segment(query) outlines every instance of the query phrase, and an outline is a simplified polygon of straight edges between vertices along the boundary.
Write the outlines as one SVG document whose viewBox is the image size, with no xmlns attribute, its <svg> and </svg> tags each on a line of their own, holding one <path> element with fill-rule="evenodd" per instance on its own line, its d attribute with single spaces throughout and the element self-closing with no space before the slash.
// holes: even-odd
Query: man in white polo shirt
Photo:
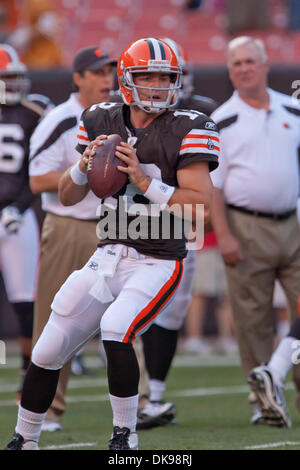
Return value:
<svg viewBox="0 0 300 470">
<path fill-rule="evenodd" d="M 96 230 L 97 219 L 96 211 L 100 201 L 92 192 L 81 202 L 73 206 L 63 206 L 58 200 L 58 183 L 63 172 L 79 158 L 75 150 L 79 120 L 84 109 L 96 103 L 109 101 L 109 96 L 113 86 L 115 62 L 103 51 L 96 46 L 90 46 L 80 50 L 75 57 L 73 63 L 73 79 L 74 85 L 78 92 L 71 94 L 68 100 L 52 110 L 36 129 L 31 139 L 30 160 L 30 182 L 33 193 L 42 193 L 42 208 L 47 213 L 43 225 L 41 241 L 41 255 L 34 316 L 33 347 L 47 322 L 51 311 L 51 304 L 56 293 L 72 271 L 82 268 L 93 252 L 97 241 Z M 61 372 L 56 395 L 47 415 L 47 419 L 44 424 L 44 430 L 52 431 L 60 429 L 60 421 L 65 408 L 65 402 L 64 397 L 70 370 L 70 360 Z"/>
<path fill-rule="evenodd" d="M 248 37 L 241 37 L 230 41 L 228 51 L 228 64 L 229 74 L 235 90 L 231 98 L 213 113 L 212 117 L 219 127 L 221 152 L 219 168 L 211 175 L 215 187 L 214 196 L 213 222 L 222 256 L 226 264 L 228 282 L 243 370 L 247 377 L 252 368 L 269 361 L 273 349 L 274 335 L 274 319 L 272 313 L 272 302 L 275 279 L 279 280 L 285 292 L 292 320 L 297 317 L 297 300 L 300 288 L 300 231 L 296 214 L 297 199 L 299 192 L 299 174 L 298 151 L 300 144 L 300 109 L 289 96 L 277 92 L 267 87 L 268 65 L 263 43 Z M 296 367 L 294 376 L 297 387 L 300 392 L 300 372 Z M 265 420 L 257 414 L 252 423 Z M 276 420 L 267 424 L 281 425 L 285 423 Z M 255 399 L 251 402 L 256 407 Z"/>
</svg>

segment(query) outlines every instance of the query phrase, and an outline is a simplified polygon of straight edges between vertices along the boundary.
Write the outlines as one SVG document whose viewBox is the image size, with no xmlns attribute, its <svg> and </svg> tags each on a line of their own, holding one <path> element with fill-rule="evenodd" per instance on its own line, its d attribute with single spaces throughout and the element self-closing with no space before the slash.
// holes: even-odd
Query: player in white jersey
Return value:
<svg viewBox="0 0 300 470">
<path fill-rule="evenodd" d="M 166 380 L 176 351 L 178 335 L 185 319 L 191 298 L 192 284 L 195 268 L 195 251 L 190 249 L 183 263 L 183 277 L 174 300 L 162 315 L 158 316 L 152 326 L 141 338 L 143 344 L 145 363 L 141 359 L 140 364 L 141 371 L 139 415 L 138 413 L 137 429 L 148 429 L 173 422 L 176 414 L 175 406 L 171 402 L 163 403 L 163 397 L 166 387 Z M 183 70 L 182 85 L 178 95 L 178 99 L 173 108 L 192 110 L 209 115 L 217 108 L 217 103 L 209 98 L 193 94 L 193 75 L 185 52 L 180 44 L 169 38 L 162 39 L 173 49 Z M 149 378 L 143 372 L 146 366 Z"/>
<path fill-rule="evenodd" d="M 7 44 L 0 44 L 0 79 L 2 86 L 0 92 L 0 260 L 1 270 L 8 298 L 18 317 L 22 358 L 21 375 L 24 375 L 30 360 L 33 317 L 33 307 L 37 270 L 39 258 L 39 227 L 33 211 L 30 207 L 35 196 L 30 192 L 28 173 L 29 145 L 30 136 L 50 105 L 50 100 L 44 96 L 36 94 L 28 95 L 30 84 L 25 65 L 20 60 L 15 50 Z"/>
</svg>

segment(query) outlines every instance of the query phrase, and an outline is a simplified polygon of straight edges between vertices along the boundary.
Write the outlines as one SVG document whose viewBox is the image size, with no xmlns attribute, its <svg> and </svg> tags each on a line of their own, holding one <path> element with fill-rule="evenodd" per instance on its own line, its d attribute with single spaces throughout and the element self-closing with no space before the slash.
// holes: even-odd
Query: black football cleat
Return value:
<svg viewBox="0 0 300 470">
<path fill-rule="evenodd" d="M 113 433 L 111 438 L 109 442 L 109 450 L 138 450 L 138 437 L 136 433 L 131 433 L 129 429 L 125 427 L 121 428 L 116 425 L 113 429 Z"/>
<path fill-rule="evenodd" d="M 174 405 L 170 402 L 166 403 L 160 402 L 148 402 L 138 415 L 136 429 L 139 430 L 144 430 L 173 423 L 175 424 L 176 409 Z"/>
<path fill-rule="evenodd" d="M 36 441 L 30 440 L 25 440 L 21 434 L 15 432 L 12 440 L 5 448 L 4 450 L 39 450 L 38 444 Z"/>
</svg>

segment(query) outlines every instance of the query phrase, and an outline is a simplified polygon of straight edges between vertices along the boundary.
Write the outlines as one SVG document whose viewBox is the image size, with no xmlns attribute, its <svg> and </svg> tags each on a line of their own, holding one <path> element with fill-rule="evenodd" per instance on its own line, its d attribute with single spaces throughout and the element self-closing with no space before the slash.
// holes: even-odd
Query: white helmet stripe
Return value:
<svg viewBox="0 0 300 470">
<path fill-rule="evenodd" d="M 150 58 L 153 60 L 166 60 L 164 48 L 162 43 L 158 40 L 154 38 L 148 38 L 147 41 L 149 46 L 150 52 Z"/>
</svg>

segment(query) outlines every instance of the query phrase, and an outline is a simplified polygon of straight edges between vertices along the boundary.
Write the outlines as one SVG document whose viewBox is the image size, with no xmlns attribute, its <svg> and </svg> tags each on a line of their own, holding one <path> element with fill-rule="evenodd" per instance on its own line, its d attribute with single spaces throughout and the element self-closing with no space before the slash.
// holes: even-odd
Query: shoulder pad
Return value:
<svg viewBox="0 0 300 470">
<path fill-rule="evenodd" d="M 97 118 L 97 122 L 100 120 L 110 120 L 111 114 L 116 110 L 122 105 L 121 103 L 111 102 L 104 102 L 95 104 L 86 109 L 82 114 L 81 118 L 87 127 L 92 126 Z"/>
<path fill-rule="evenodd" d="M 49 98 L 43 95 L 39 94 L 28 94 L 21 102 L 22 105 L 27 108 L 30 109 L 40 116 L 43 117 L 46 113 L 52 109 L 53 109 L 54 105 Z"/>
<path fill-rule="evenodd" d="M 212 131 L 217 131 L 217 127 L 213 120 L 202 113 L 196 110 L 190 110 L 178 109 L 173 111 L 173 115 L 175 119 L 173 121 L 176 131 L 177 135 L 185 135 L 185 133 L 192 129 L 204 129 Z"/>
<path fill-rule="evenodd" d="M 95 104 L 91 106 L 85 110 L 85 114 L 87 115 L 92 112 L 98 113 L 99 114 L 109 112 L 112 108 L 116 108 L 118 107 L 123 103 L 117 102 L 100 102 L 102 103 Z"/>
</svg>

